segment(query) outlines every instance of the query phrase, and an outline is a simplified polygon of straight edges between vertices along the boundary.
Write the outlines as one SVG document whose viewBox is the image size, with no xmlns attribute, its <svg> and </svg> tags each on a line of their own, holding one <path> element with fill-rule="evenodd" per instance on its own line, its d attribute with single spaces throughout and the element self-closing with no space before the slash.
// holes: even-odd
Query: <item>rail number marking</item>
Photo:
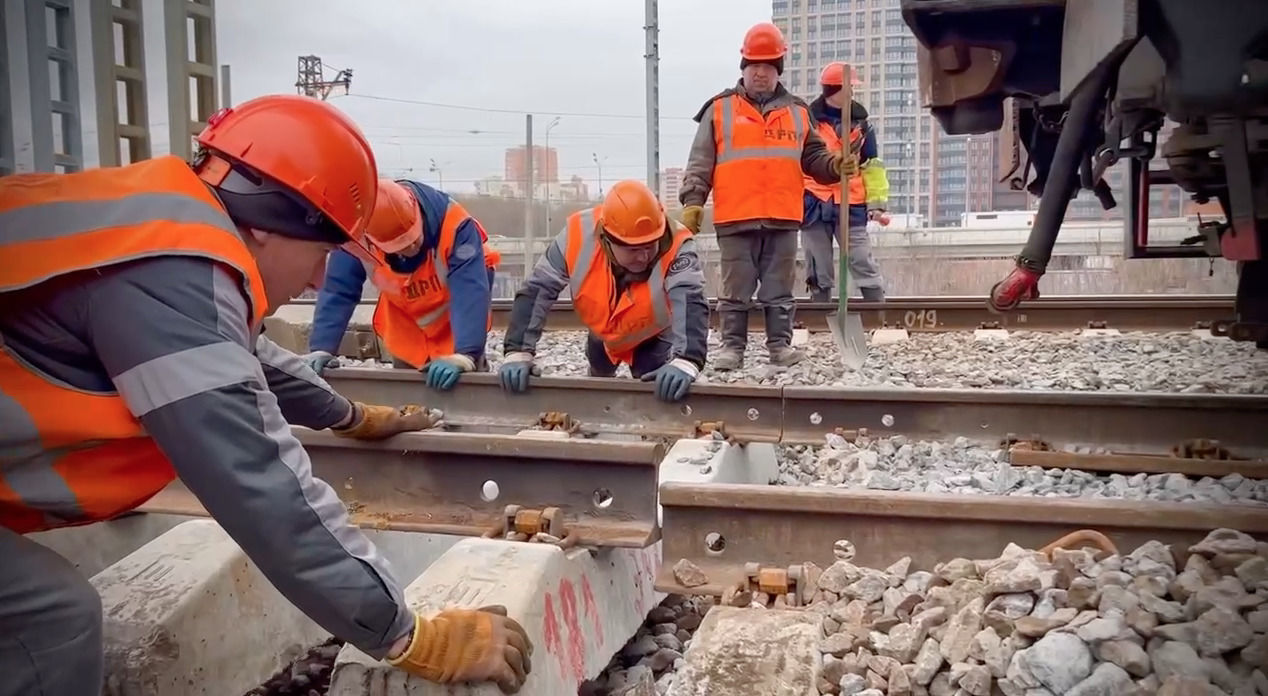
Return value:
<svg viewBox="0 0 1268 696">
<path fill-rule="evenodd" d="M 937 309 L 906 310 L 903 319 L 905 328 L 910 329 L 929 329 L 936 328 L 937 324 Z"/>
</svg>

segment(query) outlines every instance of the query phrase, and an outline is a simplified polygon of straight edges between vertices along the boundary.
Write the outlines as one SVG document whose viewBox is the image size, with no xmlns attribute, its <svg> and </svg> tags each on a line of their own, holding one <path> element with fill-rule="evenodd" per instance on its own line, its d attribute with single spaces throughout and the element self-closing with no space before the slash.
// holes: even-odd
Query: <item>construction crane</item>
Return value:
<svg viewBox="0 0 1268 696">
<path fill-rule="evenodd" d="M 298 75 L 296 86 L 299 94 L 326 100 L 334 88 L 341 87 L 346 95 L 352 79 L 352 72 L 350 68 L 338 70 L 333 80 L 325 80 L 324 70 L 326 67 L 318 55 L 298 56 Z"/>
</svg>

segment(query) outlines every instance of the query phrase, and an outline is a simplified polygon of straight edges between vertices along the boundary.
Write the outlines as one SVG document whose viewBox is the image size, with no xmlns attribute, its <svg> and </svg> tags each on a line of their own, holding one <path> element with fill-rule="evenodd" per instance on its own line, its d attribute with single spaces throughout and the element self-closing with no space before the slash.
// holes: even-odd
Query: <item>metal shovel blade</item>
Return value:
<svg viewBox="0 0 1268 696">
<path fill-rule="evenodd" d="M 866 334 L 859 314 L 835 312 L 828 315 L 827 322 L 843 364 L 849 369 L 858 370 L 864 365 L 868 352 Z"/>
</svg>

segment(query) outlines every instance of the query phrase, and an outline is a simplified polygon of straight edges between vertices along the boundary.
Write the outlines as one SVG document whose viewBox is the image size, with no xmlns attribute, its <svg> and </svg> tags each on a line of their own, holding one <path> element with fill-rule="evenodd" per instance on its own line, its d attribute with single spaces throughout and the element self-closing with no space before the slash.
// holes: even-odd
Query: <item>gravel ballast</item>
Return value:
<svg viewBox="0 0 1268 696">
<path fill-rule="evenodd" d="M 910 559 L 900 559 L 885 571 L 856 567 L 846 553 L 827 569 L 806 568 L 817 589 L 807 610 L 822 616 L 820 693 L 844 696 L 1153 696 L 1264 696 L 1268 689 L 1268 546 L 1238 531 L 1214 530 L 1203 542 L 1186 548 L 1151 541 L 1124 555 L 1105 555 L 1092 549 L 1056 550 L 1051 557 L 1011 545 L 998 558 L 983 560 L 956 558 L 927 571 L 910 572 Z"/>
<path fill-rule="evenodd" d="M 824 446 L 790 445 L 779 446 L 780 485 L 830 486 L 855 489 L 951 494 L 1060 497 L 1268 505 L 1268 480 L 1252 479 L 1234 473 L 1221 478 L 1203 477 L 1196 479 L 1179 474 L 1108 474 L 1070 469 L 1044 469 L 1040 467 L 1013 467 L 1008 462 L 1008 451 L 1000 447 L 977 444 L 961 436 L 951 442 L 912 440 L 904 436 L 861 437 L 852 442 L 830 433 Z"/>
<path fill-rule="evenodd" d="M 1268 394 L 1268 351 L 1257 351 L 1253 344 L 1221 340 L 1204 340 L 1187 333 L 1125 333 L 1118 336 L 1082 336 L 1076 333 L 1014 332 L 1007 341 L 975 341 L 970 332 L 915 333 L 905 342 L 871 346 L 865 366 L 857 372 L 844 370 L 829 334 L 813 333 L 804 348 L 808 356 L 802 363 L 785 369 L 768 363 L 762 334 L 751 334 L 743 369 L 720 374 L 707 365 L 700 382 L 782 385 L 917 388 L 974 388 L 1087 391 Z M 585 376 L 584 332 L 548 331 L 540 341 L 537 362 L 545 376 Z M 494 371 L 502 361 L 502 332 L 491 332 L 486 353 Z M 721 348 L 717 332 L 711 332 L 709 344 L 711 354 Z M 383 365 L 372 361 L 344 360 L 347 365 Z"/>
</svg>

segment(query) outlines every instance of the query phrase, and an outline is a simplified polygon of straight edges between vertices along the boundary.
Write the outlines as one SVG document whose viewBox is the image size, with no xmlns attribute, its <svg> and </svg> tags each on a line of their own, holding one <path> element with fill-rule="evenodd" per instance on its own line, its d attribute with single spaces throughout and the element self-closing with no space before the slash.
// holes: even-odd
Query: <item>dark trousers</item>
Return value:
<svg viewBox="0 0 1268 696">
<path fill-rule="evenodd" d="M 665 335 L 661 334 L 638 345 L 634 350 L 630 370 L 633 377 L 638 378 L 659 368 L 670 360 L 672 345 Z M 592 333 L 588 333 L 585 350 L 589 368 L 589 375 L 593 377 L 611 377 L 615 375 L 618 366 L 609 359 L 601 339 Z"/>
<path fill-rule="evenodd" d="M 5 560 L 0 566 L 0 696 L 20 696 L 43 694 L 63 696 L 97 696 L 101 693 L 104 667 L 102 602 L 96 590 L 68 561 L 53 551 L 4 527 L 0 527 L 0 556 Z"/>
<path fill-rule="evenodd" d="M 767 344 L 768 349 L 788 347 L 791 342 L 794 307 L 793 290 L 796 277 L 797 230 L 762 229 L 717 236 L 721 259 L 722 293 L 717 303 L 724 347 L 744 350 L 747 343 L 748 313 L 754 294 L 765 315 Z"/>
</svg>

